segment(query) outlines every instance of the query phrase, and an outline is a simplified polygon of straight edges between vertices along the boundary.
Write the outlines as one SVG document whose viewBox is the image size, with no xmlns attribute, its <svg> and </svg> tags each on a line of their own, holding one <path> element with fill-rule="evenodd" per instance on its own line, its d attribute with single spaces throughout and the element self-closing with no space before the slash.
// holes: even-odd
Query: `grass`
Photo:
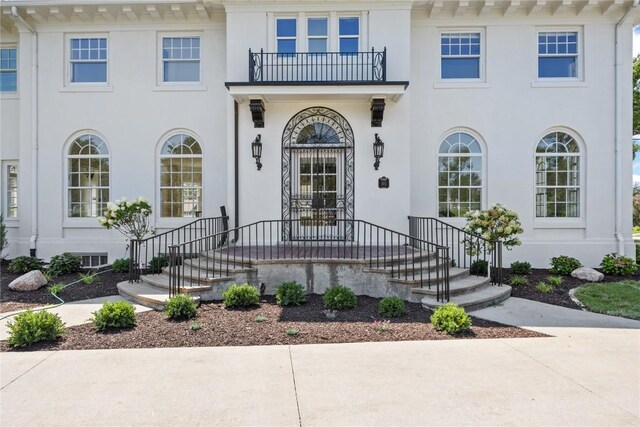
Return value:
<svg viewBox="0 0 640 427">
<path fill-rule="evenodd" d="M 620 316 L 635 319 L 640 319 L 640 282 L 636 281 L 621 281 L 621 282 L 586 285 L 576 290 L 575 295 L 590 311 L 609 315 Z"/>
<path fill-rule="evenodd" d="M 543 281 L 539 281 L 536 287 L 536 288 L 539 292 L 546 293 L 548 293 L 552 291 L 553 289 L 553 287 Z"/>
</svg>

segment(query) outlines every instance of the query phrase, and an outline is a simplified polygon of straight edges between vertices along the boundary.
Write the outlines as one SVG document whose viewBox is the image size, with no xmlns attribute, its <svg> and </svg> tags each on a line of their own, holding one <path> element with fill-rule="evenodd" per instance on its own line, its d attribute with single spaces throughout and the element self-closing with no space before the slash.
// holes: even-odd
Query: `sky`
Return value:
<svg viewBox="0 0 640 427">
<path fill-rule="evenodd" d="M 633 43 L 633 55 L 634 57 L 640 54 L 640 24 L 634 28 Z M 633 179 L 634 183 L 640 183 L 640 153 L 636 155 L 633 164 Z"/>
</svg>

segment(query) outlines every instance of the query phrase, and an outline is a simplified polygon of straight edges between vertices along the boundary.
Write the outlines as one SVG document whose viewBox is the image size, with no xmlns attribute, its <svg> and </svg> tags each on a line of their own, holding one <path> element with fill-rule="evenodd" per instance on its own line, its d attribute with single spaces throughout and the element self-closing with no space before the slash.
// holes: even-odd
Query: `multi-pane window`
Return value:
<svg viewBox="0 0 640 427">
<path fill-rule="evenodd" d="M 468 33 L 441 33 L 441 79 L 480 79 L 481 57 L 481 35 L 478 31 Z"/>
<path fill-rule="evenodd" d="M 109 200 L 109 151 L 107 145 L 100 137 L 90 134 L 85 134 L 75 139 L 69 148 L 67 157 L 68 165 L 68 179 L 67 183 L 68 193 L 68 217 L 97 217 L 102 216 Z"/>
<path fill-rule="evenodd" d="M 438 158 L 438 208 L 440 217 L 463 217 L 467 212 L 481 209 L 482 199 L 482 153 L 480 144 L 474 137 L 466 133 L 458 132 L 450 135 L 441 143 Z"/>
<path fill-rule="evenodd" d="M 17 92 L 17 48 L 0 48 L 0 92 Z"/>
<path fill-rule="evenodd" d="M 107 83 L 107 39 L 103 37 L 84 37 L 82 38 L 70 38 L 70 83 Z"/>
<path fill-rule="evenodd" d="M 340 53 L 347 54 L 357 53 L 359 50 L 359 41 L 360 33 L 359 18 L 355 17 L 339 17 L 339 45 Z"/>
<path fill-rule="evenodd" d="M 536 186 L 535 190 L 536 198 L 536 217 L 552 217 L 563 218 L 580 216 L 580 158 L 579 145 L 573 137 L 563 132 L 553 132 L 544 137 L 536 147 Z"/>
<path fill-rule="evenodd" d="M 307 23 L 308 48 L 308 52 L 313 53 L 323 53 L 327 52 L 328 28 L 328 18 L 308 18 Z"/>
<path fill-rule="evenodd" d="M 282 54 L 292 54 L 296 52 L 297 22 L 296 18 L 278 18 L 276 21 L 276 33 L 277 53 Z"/>
<path fill-rule="evenodd" d="M 538 78 L 578 78 L 578 32 L 566 32 L 538 32 Z"/>
<path fill-rule="evenodd" d="M 187 82 L 200 82 L 200 37 L 162 37 L 162 56 L 163 82 L 178 82 L 182 83 Z"/>
<path fill-rule="evenodd" d="M 5 194 L 6 208 L 4 213 L 6 218 L 18 218 L 18 167 L 17 163 L 10 163 L 5 165 Z"/>
<path fill-rule="evenodd" d="M 202 152 L 199 143 L 191 136 L 184 134 L 177 134 L 168 139 L 162 148 L 160 158 L 160 189 L 161 217 L 200 217 L 202 213 Z"/>
</svg>

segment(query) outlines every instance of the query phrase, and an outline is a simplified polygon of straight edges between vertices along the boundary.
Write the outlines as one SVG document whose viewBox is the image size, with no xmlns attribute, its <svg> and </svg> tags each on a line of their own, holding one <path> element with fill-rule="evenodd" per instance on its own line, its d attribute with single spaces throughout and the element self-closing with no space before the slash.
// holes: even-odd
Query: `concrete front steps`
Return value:
<svg viewBox="0 0 640 427">
<path fill-rule="evenodd" d="M 479 276 L 468 276 L 460 279 L 450 281 L 450 302 L 454 303 L 464 308 L 468 312 L 477 310 L 498 304 L 510 297 L 511 293 L 511 287 L 507 285 L 490 285 L 490 278 Z M 421 301 L 423 307 L 432 310 L 447 302 L 437 301 L 436 289 L 433 285 L 431 289 L 425 288 L 416 288 L 412 289 L 413 293 L 424 295 Z"/>
</svg>

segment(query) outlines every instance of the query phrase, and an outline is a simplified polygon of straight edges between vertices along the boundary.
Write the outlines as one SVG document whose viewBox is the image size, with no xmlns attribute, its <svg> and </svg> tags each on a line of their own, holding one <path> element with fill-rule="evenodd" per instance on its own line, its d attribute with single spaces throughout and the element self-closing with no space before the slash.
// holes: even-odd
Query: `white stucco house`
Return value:
<svg viewBox="0 0 640 427">
<path fill-rule="evenodd" d="M 570 255 L 593 267 L 609 252 L 635 254 L 632 233 L 631 73 L 632 27 L 640 18 L 637 0 L 369 0 L 296 2 L 273 0 L 2 0 L 1 7 L 0 60 L 0 180 L 2 211 L 9 230 L 9 258 L 31 253 L 45 259 L 65 251 L 86 255 L 93 266 L 125 256 L 125 241 L 119 233 L 101 228 L 97 220 L 109 200 L 146 196 L 153 205 L 153 224 L 162 232 L 202 217 L 216 217 L 225 205 L 232 227 L 266 219 L 300 220 L 299 239 L 324 237 L 354 239 L 333 229 L 334 220 L 359 219 L 404 233 L 409 231 L 408 216 L 431 217 L 463 227 L 465 212 L 501 203 L 519 214 L 524 228 L 523 245 L 505 253 L 505 261 L 526 260 L 539 267 L 547 266 L 550 256 Z M 324 229 L 318 234 L 307 231 L 320 223 Z M 383 157 L 373 156 L 384 143 Z M 252 156 L 260 143 L 260 159 Z"/>
</svg>

